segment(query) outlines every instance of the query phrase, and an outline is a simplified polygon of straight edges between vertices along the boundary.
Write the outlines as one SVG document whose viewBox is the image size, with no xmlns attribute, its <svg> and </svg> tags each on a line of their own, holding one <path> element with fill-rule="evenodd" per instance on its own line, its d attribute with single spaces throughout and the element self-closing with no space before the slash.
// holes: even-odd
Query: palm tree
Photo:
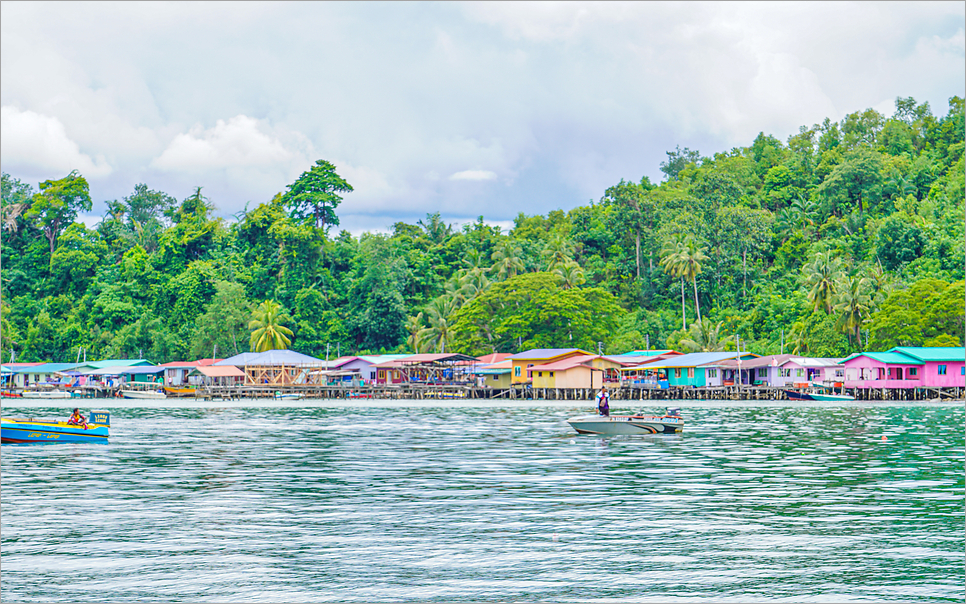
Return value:
<svg viewBox="0 0 966 604">
<path fill-rule="evenodd" d="M 518 272 L 523 270 L 524 266 L 522 259 L 522 247 L 513 240 L 508 238 L 501 241 L 496 247 L 491 257 L 494 262 L 493 270 L 496 272 L 498 279 L 503 280 L 516 276 Z"/>
<path fill-rule="evenodd" d="M 419 335 L 421 330 L 423 329 L 423 313 L 421 312 L 414 316 L 408 317 L 404 327 L 409 334 L 407 340 L 407 344 L 412 348 L 414 355 L 422 352 L 421 347 L 421 343 Z"/>
<path fill-rule="evenodd" d="M 426 310 L 429 326 L 420 331 L 419 336 L 421 344 L 430 344 L 433 350 L 445 353 L 447 344 L 451 341 L 451 326 L 449 322 L 449 317 L 457 308 L 456 300 L 448 296 L 440 296 L 432 301 Z"/>
<path fill-rule="evenodd" d="M 708 259 L 705 246 L 700 246 L 694 237 L 685 238 L 678 236 L 669 243 L 662 252 L 663 257 L 661 262 L 665 267 L 665 271 L 685 279 L 691 280 L 693 284 L 695 300 L 697 321 L 701 322 L 700 308 L 696 280 L 696 276 L 702 272 L 702 263 Z M 682 282 L 682 308 L 683 306 L 683 280 Z"/>
<path fill-rule="evenodd" d="M 837 290 L 837 284 L 844 272 L 843 261 L 837 257 L 833 258 L 831 252 L 817 252 L 812 261 L 803 267 L 806 282 L 809 287 L 808 299 L 812 306 L 813 310 L 824 309 L 827 315 L 831 313 L 833 301 Z"/>
<path fill-rule="evenodd" d="M 833 309 L 840 314 L 839 323 L 849 335 L 849 340 L 854 335 L 858 346 L 862 347 L 861 334 L 861 325 L 871 312 L 874 304 L 871 295 L 872 285 L 870 280 L 864 277 L 846 277 L 839 283 Z"/>
<path fill-rule="evenodd" d="M 281 323 L 292 321 L 278 302 L 267 300 L 254 310 L 252 319 L 249 323 L 249 328 L 252 332 L 250 340 L 251 351 L 258 352 L 279 349 L 287 349 L 290 344 L 293 332 Z"/>
<path fill-rule="evenodd" d="M 722 338 L 721 331 L 723 325 L 723 321 L 713 325 L 711 323 L 698 320 L 690 326 L 688 337 L 679 342 L 680 346 L 688 352 L 715 352 L 724 351 L 729 343 L 734 339 L 733 335 L 727 336 Z"/>
<path fill-rule="evenodd" d="M 477 266 L 463 273 L 460 278 L 460 284 L 466 300 L 469 300 L 482 291 L 488 288 L 491 283 L 483 268 Z"/>
<path fill-rule="evenodd" d="M 684 281 L 679 269 L 678 251 L 684 244 L 684 239 L 682 234 L 677 234 L 672 236 L 662 244 L 660 263 L 665 272 L 681 279 L 682 319 L 682 330 L 687 330 L 686 319 L 686 313 L 684 297 Z"/>
<path fill-rule="evenodd" d="M 560 235 L 556 235 L 548 241 L 542 253 L 547 260 L 547 270 L 552 272 L 559 266 L 567 265 L 572 261 L 575 250 L 573 243 L 567 238 Z"/>
<path fill-rule="evenodd" d="M 583 270 L 574 260 L 558 266 L 553 270 L 554 276 L 555 274 L 562 289 L 569 289 L 580 285 L 587 282 Z"/>
</svg>

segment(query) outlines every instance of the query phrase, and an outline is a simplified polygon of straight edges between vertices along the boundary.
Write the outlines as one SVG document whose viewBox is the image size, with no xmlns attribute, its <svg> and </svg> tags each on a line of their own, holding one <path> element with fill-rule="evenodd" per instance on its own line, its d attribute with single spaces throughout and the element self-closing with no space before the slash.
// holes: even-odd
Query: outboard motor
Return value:
<svg viewBox="0 0 966 604">
<path fill-rule="evenodd" d="M 95 424 L 109 426 L 110 424 L 110 412 L 106 410 L 91 410 L 88 422 L 90 424 Z"/>
<path fill-rule="evenodd" d="M 680 417 L 680 408 L 678 407 L 668 407 L 667 410 L 667 415 L 671 417 Z"/>
</svg>

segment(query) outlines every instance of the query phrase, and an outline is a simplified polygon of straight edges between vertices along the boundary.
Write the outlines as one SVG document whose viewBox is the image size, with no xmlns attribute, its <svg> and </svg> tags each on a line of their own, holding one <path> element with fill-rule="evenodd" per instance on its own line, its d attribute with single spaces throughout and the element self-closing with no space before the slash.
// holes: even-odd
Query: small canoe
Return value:
<svg viewBox="0 0 966 604">
<path fill-rule="evenodd" d="M 192 395 L 196 394 L 196 387 L 187 387 L 179 388 L 169 387 L 165 387 L 164 390 L 167 394 L 176 395 L 174 396 Z"/>
<path fill-rule="evenodd" d="M 790 389 L 785 391 L 789 400 L 805 400 L 830 402 L 849 401 L 854 401 L 856 398 L 850 395 L 828 394 L 816 391 L 799 391 Z"/>
<path fill-rule="evenodd" d="M 103 410 L 92 410 L 86 427 L 61 421 L 29 418 L 11 418 L 3 417 L 0 421 L 0 442 L 7 444 L 25 444 L 34 443 L 41 444 L 64 443 L 108 443 L 110 420 L 110 412 Z"/>
</svg>

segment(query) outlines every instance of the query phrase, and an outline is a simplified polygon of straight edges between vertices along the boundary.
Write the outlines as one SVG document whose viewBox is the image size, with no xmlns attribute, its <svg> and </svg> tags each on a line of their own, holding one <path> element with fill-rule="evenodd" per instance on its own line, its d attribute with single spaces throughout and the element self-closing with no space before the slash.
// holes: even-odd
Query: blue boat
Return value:
<svg viewBox="0 0 966 604">
<path fill-rule="evenodd" d="M 30 419 L 0 417 L 0 442 L 13 444 L 42 443 L 107 443 L 109 434 L 110 412 L 102 410 L 91 410 L 87 427 L 62 421 L 28 418 Z"/>
</svg>

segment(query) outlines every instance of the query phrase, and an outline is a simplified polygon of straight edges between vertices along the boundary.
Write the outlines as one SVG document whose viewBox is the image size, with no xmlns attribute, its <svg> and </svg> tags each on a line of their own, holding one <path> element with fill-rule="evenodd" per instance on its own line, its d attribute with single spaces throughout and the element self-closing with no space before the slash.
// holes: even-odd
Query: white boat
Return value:
<svg viewBox="0 0 966 604">
<path fill-rule="evenodd" d="M 580 434 L 616 435 L 631 435 L 669 433 L 681 433 L 684 427 L 684 420 L 678 413 L 678 408 L 668 408 L 666 415 L 612 415 L 608 416 L 594 415 L 579 416 L 568 419 L 568 423 Z"/>
<path fill-rule="evenodd" d="M 121 390 L 120 393 L 124 398 L 135 399 L 166 399 L 167 397 L 163 391 L 143 390 Z"/>
<path fill-rule="evenodd" d="M 284 393 L 277 391 L 274 395 L 275 400 L 300 400 L 304 398 L 304 395 L 300 393 Z"/>
<path fill-rule="evenodd" d="M 71 392 L 66 391 L 52 390 L 46 391 L 42 390 L 38 391 L 31 391 L 23 391 L 22 396 L 24 398 L 53 399 L 66 399 L 73 398 Z"/>
</svg>

